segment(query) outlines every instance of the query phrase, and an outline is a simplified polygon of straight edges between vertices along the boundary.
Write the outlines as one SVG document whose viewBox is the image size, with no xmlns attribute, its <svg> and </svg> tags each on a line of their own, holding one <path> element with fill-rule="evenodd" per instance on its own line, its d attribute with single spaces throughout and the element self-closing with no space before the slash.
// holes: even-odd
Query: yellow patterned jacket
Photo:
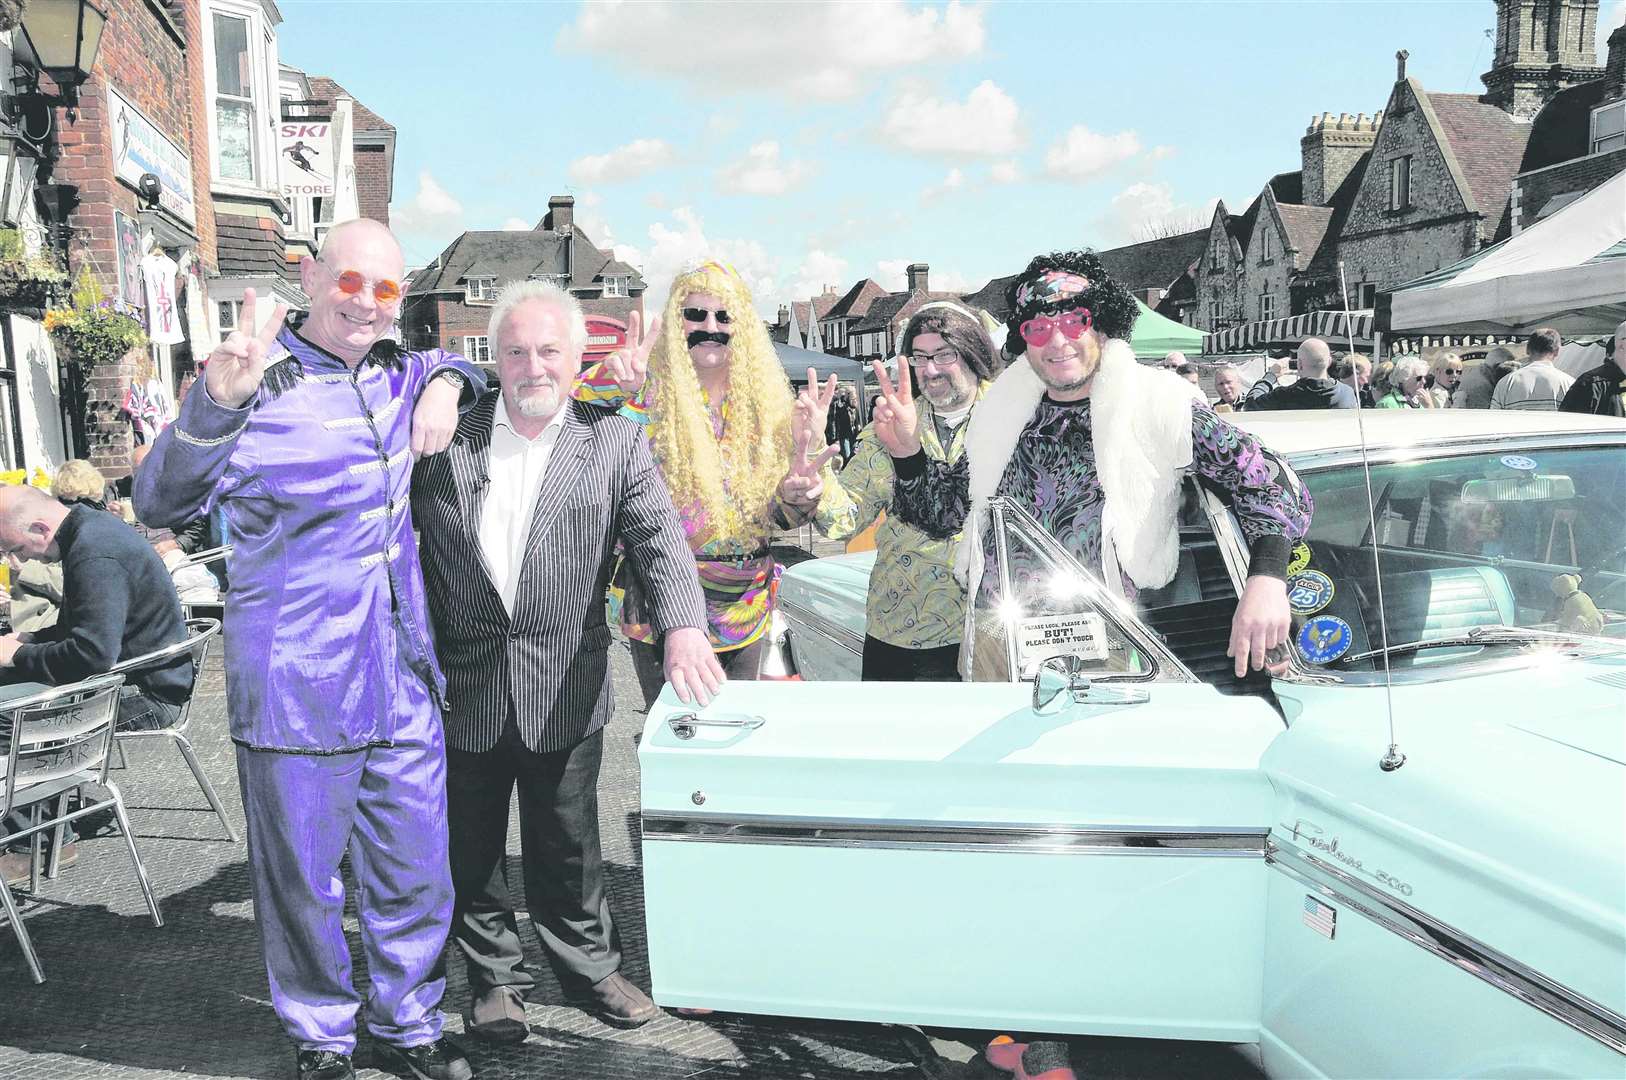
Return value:
<svg viewBox="0 0 1626 1080">
<path fill-rule="evenodd" d="M 898 647 L 921 649 L 959 644 L 962 634 L 967 593 L 952 573 L 959 533 L 947 540 L 935 540 L 889 513 L 876 533 L 876 559 L 866 603 L 867 634 Z M 843 540 L 866 530 L 883 511 L 890 511 L 895 477 L 891 458 L 869 425 L 860 433 L 853 456 L 832 484 L 827 481 L 813 522 L 826 537 Z M 920 440 L 929 458 L 953 463 L 963 454 L 966 423 L 960 423 L 946 449 L 938 439 L 927 400 L 917 397 L 921 414 Z M 978 388 L 979 401 L 989 385 L 986 381 Z"/>
</svg>

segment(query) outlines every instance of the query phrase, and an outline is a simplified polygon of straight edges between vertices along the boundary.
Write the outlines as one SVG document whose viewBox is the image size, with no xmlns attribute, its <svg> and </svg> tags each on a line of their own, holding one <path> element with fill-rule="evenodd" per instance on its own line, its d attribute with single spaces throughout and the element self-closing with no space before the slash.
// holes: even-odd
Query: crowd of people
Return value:
<svg viewBox="0 0 1626 1080">
<path fill-rule="evenodd" d="M 1496 409 L 1569 412 L 1620 417 L 1626 414 L 1626 376 L 1621 372 L 1618 328 L 1612 353 L 1601 364 L 1574 377 L 1556 366 L 1564 343 L 1553 328 L 1539 328 L 1527 337 L 1522 361 L 1507 346 L 1496 346 L 1479 363 L 1469 363 L 1457 351 L 1441 351 L 1429 363 L 1417 356 L 1403 356 L 1374 365 L 1369 357 L 1354 352 L 1336 360 L 1328 343 L 1311 337 L 1298 347 L 1296 379 L 1288 379 L 1289 363 L 1285 358 L 1267 361 L 1265 375 L 1245 390 L 1243 373 L 1238 366 L 1221 366 L 1214 375 L 1216 411 L 1341 408 L 1430 409 Z M 1195 381 L 1194 368 L 1178 352 L 1167 354 L 1161 365 Z"/>
<path fill-rule="evenodd" d="M 144 536 L 84 493 L 0 490 L 0 544 L 8 554 L 61 563 L 58 630 L 0 638 L 0 667 L 41 682 L 67 682 L 186 635 L 164 552 L 199 521 L 219 523 L 233 543 L 225 645 L 228 715 L 247 820 L 249 873 L 273 1007 L 293 1045 L 300 1078 L 349 1078 L 360 1018 L 390 1065 L 423 1079 L 468 1080 L 474 1069 L 441 1025 L 446 959 L 460 956 L 469 978 L 466 1032 L 502 1044 L 526 1039 L 525 996 L 532 990 L 504 869 L 510 799 L 517 791 L 526 907 L 563 988 L 605 1022 L 633 1028 L 661 1014 L 647 994 L 626 977 L 600 855 L 597 784 L 611 704 L 611 622 L 627 640 L 646 705 L 669 687 L 684 702 L 707 705 L 727 682 L 762 675 L 779 573 L 773 535 L 806 523 L 837 539 L 878 525 L 863 658 L 864 680 L 1003 678 L 1002 658 L 977 650 L 976 598 L 994 586 L 987 500 L 1012 499 L 1124 602 L 1169 583 L 1177 568 L 1181 476 L 1198 471 L 1236 512 L 1251 551 L 1228 645 L 1238 675 L 1281 665 L 1291 623 L 1285 585 L 1290 549 L 1308 532 L 1312 500 L 1290 468 L 1224 414 L 1255 409 L 1436 406 L 1468 395 L 1461 362 L 1397 362 L 1391 374 L 1312 339 L 1299 347 L 1295 382 L 1275 367 L 1249 388 L 1234 370 L 1220 372 L 1212 405 L 1183 356 L 1164 368 L 1138 363 L 1128 344 L 1138 307 L 1090 251 L 1039 255 L 1009 284 L 1003 340 L 993 340 L 986 315 L 949 300 L 926 303 L 906 323 L 895 368 L 873 365 L 879 392 L 863 425 L 851 391 L 813 373 L 794 391 L 739 274 L 713 261 L 677 277 L 659 315 L 631 317 L 626 348 L 583 370 L 587 322 L 577 299 L 549 282 L 515 282 L 497 295 L 488 330 L 499 387 L 461 356 L 403 349 L 389 336 L 401 301 L 402 251 L 386 227 L 364 219 L 336 227 L 299 269 L 309 311 L 261 310 L 248 292 L 238 328 L 214 351 L 176 418 L 136 460 L 130 502 L 144 527 L 178 533 Z M 1524 408 L 1555 393 L 1620 408 L 1623 324 L 1611 363 L 1570 385 L 1547 374 L 1536 334 L 1517 382 L 1493 384 L 1486 405 Z M 131 681 L 128 723 L 156 723 L 191 686 L 176 670 Z M 348 856 L 371 985 L 365 1000 L 351 978 L 340 861 Z"/>
</svg>

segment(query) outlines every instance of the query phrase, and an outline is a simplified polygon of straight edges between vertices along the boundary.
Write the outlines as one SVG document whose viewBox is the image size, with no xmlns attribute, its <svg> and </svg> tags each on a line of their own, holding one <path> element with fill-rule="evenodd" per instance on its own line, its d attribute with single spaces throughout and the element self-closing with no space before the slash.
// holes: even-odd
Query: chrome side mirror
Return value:
<svg viewBox="0 0 1626 1080">
<path fill-rule="evenodd" d="M 1136 687 L 1105 687 L 1093 685 L 1090 677 L 1085 671 L 1085 661 L 1075 655 L 1056 655 L 1044 659 L 1026 670 L 1022 676 L 1023 681 L 1033 681 L 1032 708 L 1037 715 L 1055 715 L 1075 703 L 1099 705 L 1134 705 L 1148 702 L 1151 696 L 1147 690 Z"/>
<path fill-rule="evenodd" d="M 1059 655 L 1046 658 L 1034 665 L 1022 675 L 1023 681 L 1033 681 L 1032 708 L 1038 715 L 1051 715 L 1061 712 L 1074 701 L 1072 691 L 1089 689 L 1090 678 L 1083 673 L 1083 663 L 1077 656 Z"/>
</svg>

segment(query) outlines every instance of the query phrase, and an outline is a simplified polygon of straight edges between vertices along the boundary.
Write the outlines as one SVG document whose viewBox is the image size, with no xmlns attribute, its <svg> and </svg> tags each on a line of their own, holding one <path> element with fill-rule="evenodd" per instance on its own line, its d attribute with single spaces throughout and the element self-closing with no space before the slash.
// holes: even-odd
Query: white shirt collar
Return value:
<svg viewBox="0 0 1626 1080">
<path fill-rule="evenodd" d="M 510 436 L 523 440 L 524 436 L 520 435 L 507 409 L 506 396 L 499 393 L 498 399 L 493 421 L 493 434 L 499 429 L 506 429 Z M 548 421 L 542 431 L 531 442 L 553 435 L 557 435 L 563 426 L 566 413 L 570 406 L 570 401 L 567 397 L 561 406 Z"/>
</svg>

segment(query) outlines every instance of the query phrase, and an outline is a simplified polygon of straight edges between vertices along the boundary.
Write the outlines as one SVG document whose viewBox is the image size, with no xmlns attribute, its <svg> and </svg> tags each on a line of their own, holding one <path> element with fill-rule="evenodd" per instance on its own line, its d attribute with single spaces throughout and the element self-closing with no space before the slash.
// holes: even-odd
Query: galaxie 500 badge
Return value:
<svg viewBox="0 0 1626 1080">
<path fill-rule="evenodd" d="M 1288 584 L 1288 598 L 1291 610 L 1296 614 L 1309 615 L 1320 611 L 1330 604 L 1335 594 L 1335 587 L 1328 575 L 1319 571 L 1305 570 L 1292 577 Z"/>
<path fill-rule="evenodd" d="M 1336 616 L 1320 615 L 1307 620 L 1300 629 L 1297 639 L 1298 648 L 1308 662 L 1319 665 L 1330 663 L 1347 653 L 1353 644 L 1353 633 L 1349 624 Z"/>
<path fill-rule="evenodd" d="M 1084 660 L 1098 661 L 1106 659 L 1108 652 L 1104 617 L 1097 612 L 1029 617 L 1018 620 L 1017 629 L 1019 666 L 1024 669 L 1029 665 L 1057 655 L 1074 656 Z"/>
</svg>

